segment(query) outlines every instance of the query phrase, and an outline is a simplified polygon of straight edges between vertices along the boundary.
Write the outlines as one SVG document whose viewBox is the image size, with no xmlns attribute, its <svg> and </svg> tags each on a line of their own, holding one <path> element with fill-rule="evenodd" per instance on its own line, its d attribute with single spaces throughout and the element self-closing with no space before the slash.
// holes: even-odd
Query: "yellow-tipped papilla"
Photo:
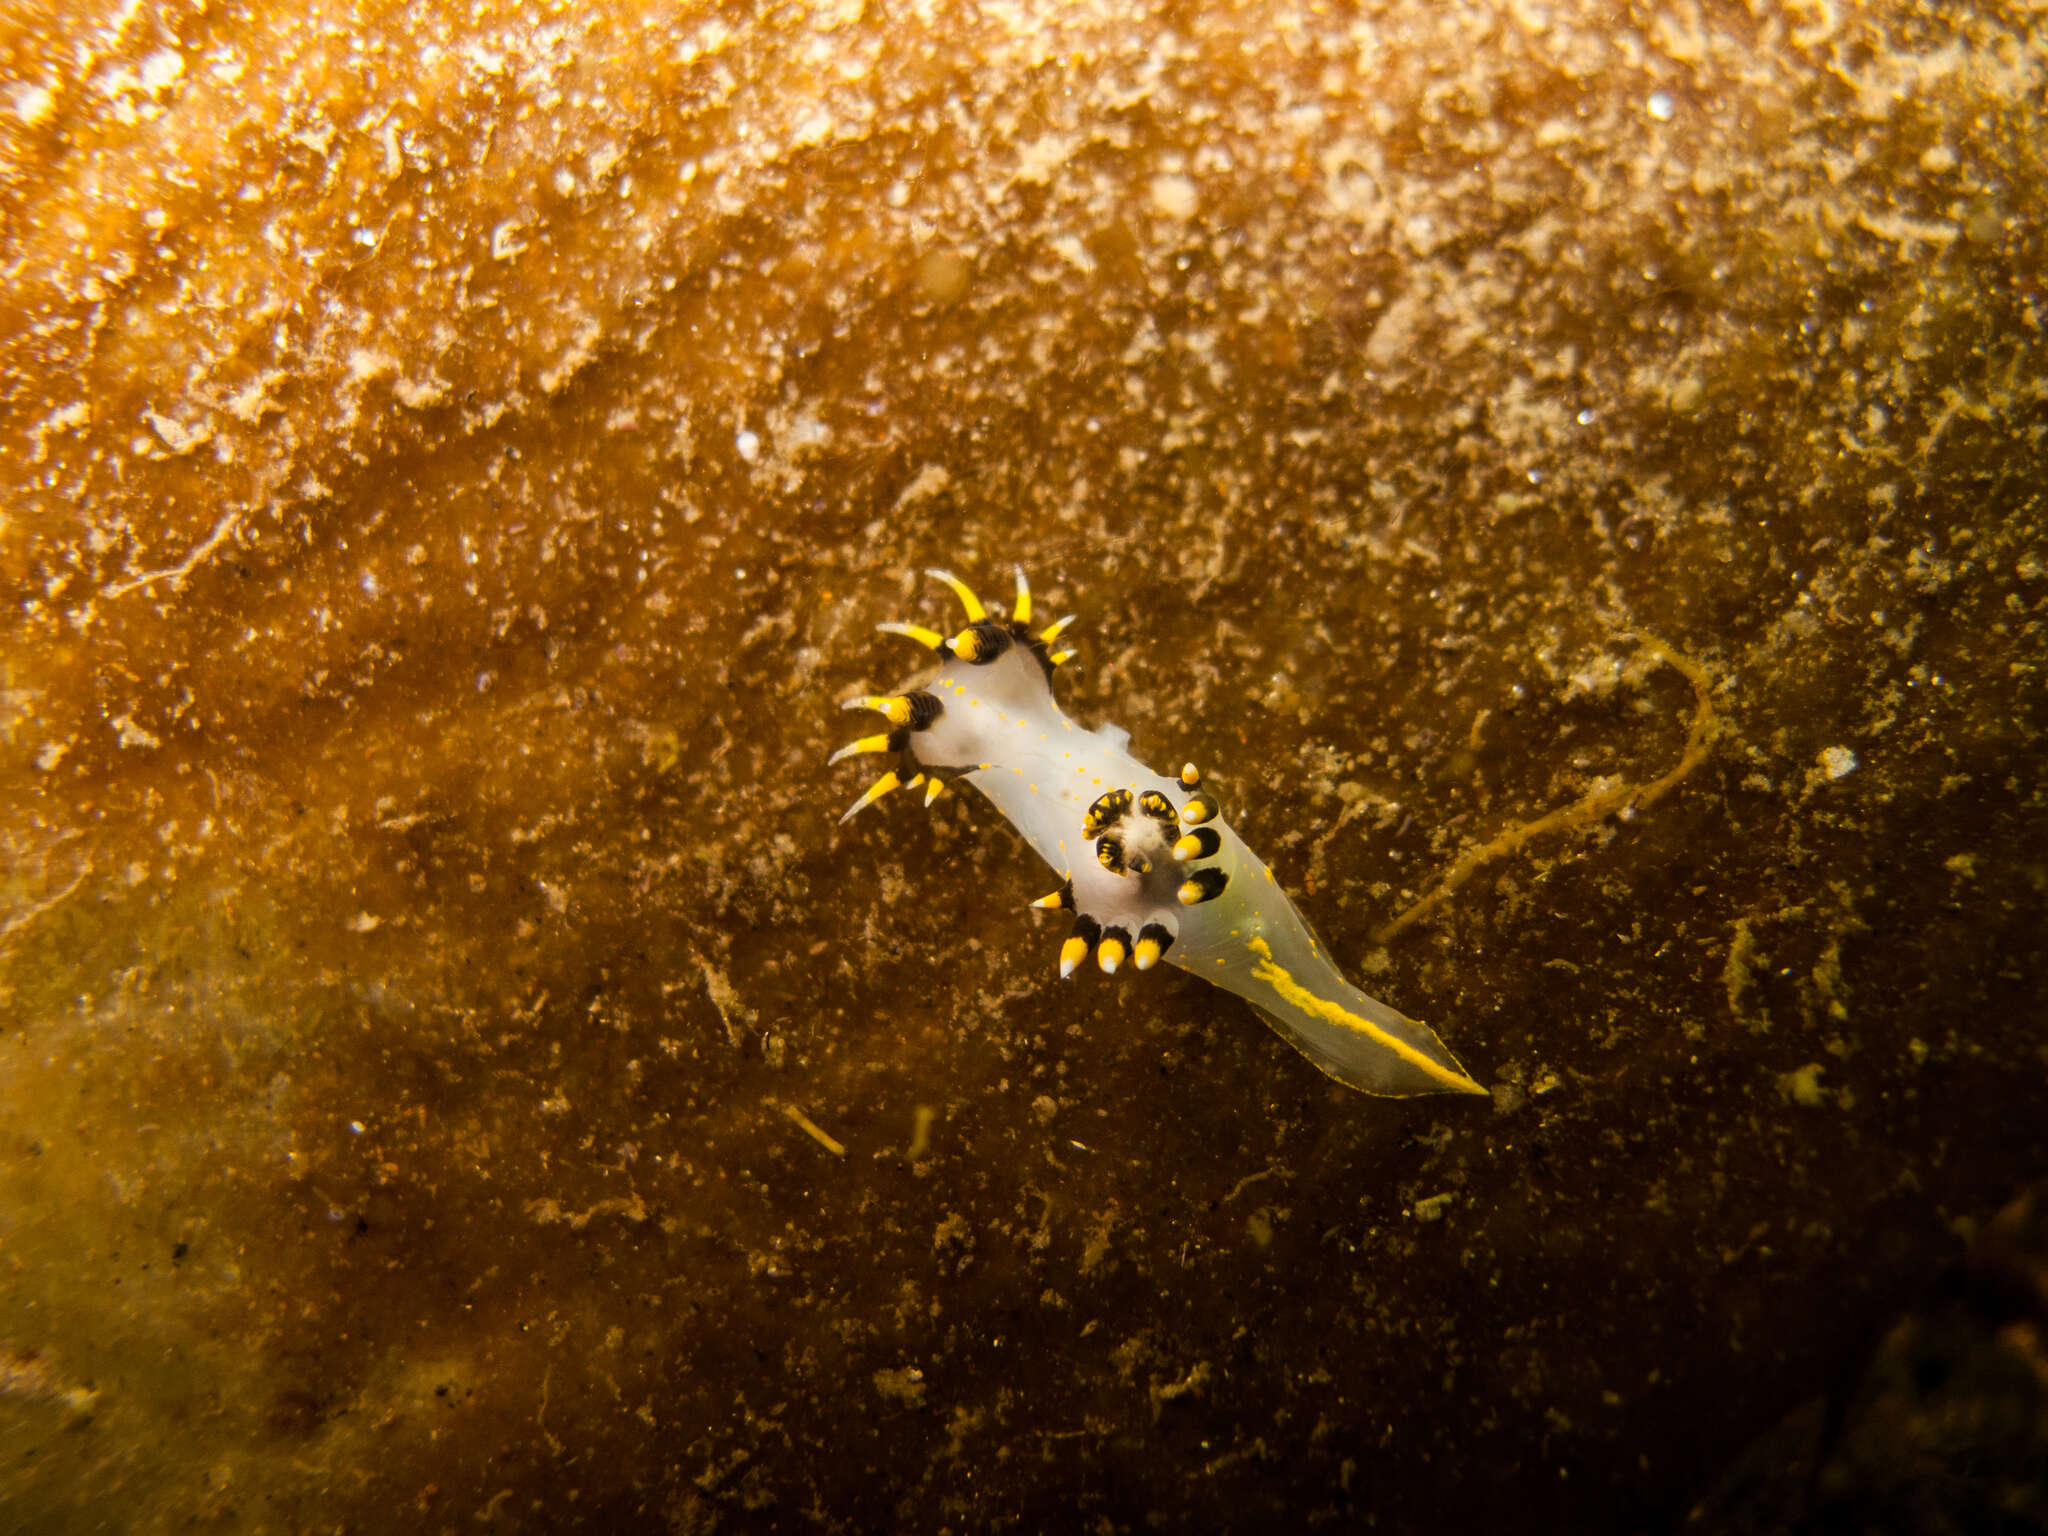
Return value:
<svg viewBox="0 0 2048 1536">
<path fill-rule="evenodd" d="M 1227 883 L 1227 876 L 1219 869 L 1209 867 L 1194 872 L 1179 887 L 1176 894 L 1181 905 L 1190 906 L 1214 899 L 1222 893 Z"/>
<path fill-rule="evenodd" d="M 1220 846 L 1220 838 L 1213 828 L 1201 826 L 1183 836 L 1173 846 L 1172 851 L 1176 859 L 1182 862 L 1215 856 Z"/>
<path fill-rule="evenodd" d="M 932 777 L 927 780 L 924 800 L 924 804 L 928 808 L 946 792 L 946 786 L 943 780 L 936 777 Z"/>
<path fill-rule="evenodd" d="M 1201 779 L 1200 771 L 1194 762 L 1186 762 L 1182 767 L 1179 774 L 1179 780 L 1183 787 L 1192 790 L 1199 787 Z"/>
<path fill-rule="evenodd" d="M 908 696 L 862 696 L 845 701 L 840 707 L 847 710 L 858 709 L 869 710 L 880 714 L 893 726 L 908 726 L 912 720 L 912 705 Z"/>
<path fill-rule="evenodd" d="M 880 778 L 839 818 L 842 824 L 864 809 L 898 788 L 901 782 L 895 772 L 891 770 Z"/>
<path fill-rule="evenodd" d="M 1048 660 L 1051 666 L 1058 667 L 1071 660 L 1076 653 L 1070 649 L 1053 652 L 1049 655 Z"/>
<path fill-rule="evenodd" d="M 926 574 L 947 584 L 962 602 L 970 622 L 978 623 L 986 619 L 987 611 L 978 596 L 957 577 L 948 571 L 936 569 L 927 569 Z"/>
<path fill-rule="evenodd" d="M 1071 883 L 1028 904 L 1032 908 L 1047 910 L 1069 910 L 1072 905 Z"/>
<path fill-rule="evenodd" d="M 1114 928 L 1105 931 L 1097 949 L 1097 961 L 1099 969 L 1105 974 L 1114 974 L 1128 954 L 1128 934 L 1123 930 Z"/>
<path fill-rule="evenodd" d="M 835 764 L 857 755 L 886 752 L 892 749 L 892 733 L 884 733 L 861 738 L 835 751 L 828 760 L 830 764 Z"/>
<path fill-rule="evenodd" d="M 1039 639 L 1049 644 L 1054 640 L 1070 625 L 1075 621 L 1077 615 L 1069 614 L 1054 622 L 1039 632 Z"/>
<path fill-rule="evenodd" d="M 1085 914 L 1077 915 L 1072 931 L 1061 949 L 1060 972 L 1062 979 L 1069 978 L 1087 956 L 1102 932 L 1100 924 Z"/>
<path fill-rule="evenodd" d="M 1141 971 L 1149 970 L 1175 942 L 1175 935 L 1161 923 L 1151 922 L 1141 928 L 1134 950 L 1134 966 Z"/>
<path fill-rule="evenodd" d="M 1199 825 L 1213 819 L 1217 813 L 1217 803 L 1206 794 L 1196 794 L 1183 805 L 1181 812 L 1182 821 L 1190 825 Z"/>
<path fill-rule="evenodd" d="M 876 628 L 881 632 L 900 635 L 913 640 L 929 649 L 939 650 L 946 638 L 938 632 L 916 624 L 898 621 L 879 623 Z"/>
<path fill-rule="evenodd" d="M 1016 587 L 1016 594 L 1012 610 L 1013 620 L 1020 623 L 1028 623 L 1032 610 L 1032 600 L 1027 578 L 1022 567 L 1018 565 L 1014 568 Z"/>
</svg>

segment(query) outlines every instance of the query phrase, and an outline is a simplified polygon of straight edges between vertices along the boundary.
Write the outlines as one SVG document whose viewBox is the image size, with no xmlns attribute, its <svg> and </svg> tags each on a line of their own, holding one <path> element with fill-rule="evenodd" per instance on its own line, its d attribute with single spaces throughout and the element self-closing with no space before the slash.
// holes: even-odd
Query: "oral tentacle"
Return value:
<svg viewBox="0 0 2048 1536">
<path fill-rule="evenodd" d="M 940 650 L 944 644 L 946 638 L 938 632 L 927 627 L 903 621 L 887 621 L 876 625 L 878 631 L 910 638 L 929 650 Z"/>
<path fill-rule="evenodd" d="M 939 569 L 928 568 L 925 574 L 948 585 L 960 600 L 971 624 L 977 624 L 987 619 L 987 609 L 975 593 L 961 580 L 951 572 Z"/>
</svg>

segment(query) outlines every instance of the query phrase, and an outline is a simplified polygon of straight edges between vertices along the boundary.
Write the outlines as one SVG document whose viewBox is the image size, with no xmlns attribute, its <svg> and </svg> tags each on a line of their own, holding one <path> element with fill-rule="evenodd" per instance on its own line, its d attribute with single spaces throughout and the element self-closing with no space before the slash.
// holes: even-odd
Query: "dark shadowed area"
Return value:
<svg viewBox="0 0 2048 1536">
<path fill-rule="evenodd" d="M 1818 1462 L 1896 1468 L 1871 1414 L 1959 1389 L 1874 1350 L 1965 1251 L 1991 1216 L 2048 1168 L 2048 691 L 2048 127 L 2038 6 L 1397 0 L 1365 5 L 285 6 L 84 2 L 0 15 L 0 1523 L 8 1531 L 1601 1530 L 1867 1512 Z M 1079 641 L 1061 701 L 1162 769 L 1192 758 L 1352 977 L 1436 1030 L 1493 1099 L 1373 1101 L 1328 1082 L 1236 1000 L 1172 969 L 1058 980 L 1047 871 L 984 801 L 895 796 L 839 827 L 868 777 L 824 759 L 858 729 L 841 700 L 905 683 L 926 655 L 875 623 L 958 624 L 934 564 L 1003 597 L 1016 563 Z M 1978 1307 L 2011 1430 L 1997 1509 L 2041 1511 L 2044 1285 L 2033 1303 Z M 2039 1281 L 2032 1205 L 1993 1249 Z M 1982 1466 L 1966 1434 L 1907 1438 L 1934 1465 Z"/>
</svg>

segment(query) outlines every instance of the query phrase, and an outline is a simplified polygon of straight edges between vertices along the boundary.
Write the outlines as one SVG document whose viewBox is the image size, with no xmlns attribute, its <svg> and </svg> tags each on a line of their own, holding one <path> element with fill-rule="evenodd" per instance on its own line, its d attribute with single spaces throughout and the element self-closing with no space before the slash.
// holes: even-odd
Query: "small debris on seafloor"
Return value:
<svg viewBox="0 0 2048 1536">
<path fill-rule="evenodd" d="M 827 1132 L 793 1104 L 784 1103 L 779 1106 L 785 1115 L 819 1145 L 836 1157 L 844 1157 L 846 1146 Z"/>
</svg>

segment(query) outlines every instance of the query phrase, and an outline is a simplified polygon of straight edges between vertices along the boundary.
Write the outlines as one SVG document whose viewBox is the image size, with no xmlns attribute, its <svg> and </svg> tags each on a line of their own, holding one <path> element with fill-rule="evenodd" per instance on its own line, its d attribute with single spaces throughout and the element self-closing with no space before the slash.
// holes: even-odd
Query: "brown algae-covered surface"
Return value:
<svg viewBox="0 0 2048 1536">
<path fill-rule="evenodd" d="M 1415 1 L 1362 7 L 854 4 L 805 9 L 16 5 L 0 22 L 0 1514 L 7 1530 L 613 1531 L 1580 1527 L 1677 1521 L 1763 1429 L 1840 1373 L 2048 1156 L 2042 751 L 2048 575 L 2044 45 L 2036 6 Z M 824 757 L 859 728 L 838 701 L 905 681 L 922 655 L 874 623 L 958 621 L 929 564 L 1003 593 L 1013 561 L 1080 624 L 1064 702 L 1162 767 L 1192 757 L 1352 975 L 1435 1028 L 1494 1098 L 1374 1102 L 1331 1085 L 1236 1001 L 1172 970 L 1056 980 L 1047 872 L 972 793 L 835 820 L 867 778 Z"/>
</svg>

